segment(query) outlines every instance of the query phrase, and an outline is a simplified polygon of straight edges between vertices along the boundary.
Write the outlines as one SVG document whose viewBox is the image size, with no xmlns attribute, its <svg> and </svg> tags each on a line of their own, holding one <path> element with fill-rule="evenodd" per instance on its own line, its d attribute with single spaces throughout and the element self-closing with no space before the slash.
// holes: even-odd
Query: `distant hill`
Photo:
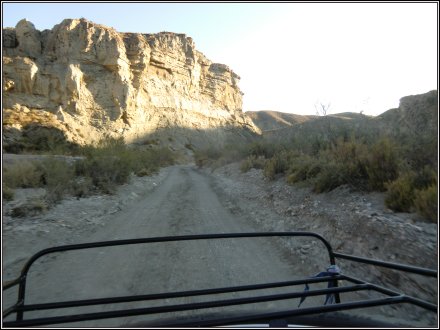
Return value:
<svg viewBox="0 0 440 330">
<path fill-rule="evenodd" d="M 266 131 L 284 128 L 294 126 L 292 125 L 303 123 L 309 120 L 314 119 L 318 116 L 312 116 L 300 115 L 275 111 L 265 110 L 267 111 L 251 111 L 245 112 L 252 120 L 256 126 L 260 128 L 261 131 Z"/>
<path fill-rule="evenodd" d="M 438 135 L 438 93 L 436 89 L 427 93 L 402 97 L 398 108 L 389 110 L 376 117 L 364 115 L 359 113 L 346 112 L 324 116 L 302 115 L 272 111 L 251 111 L 246 113 L 260 129 L 266 137 L 285 140 L 297 137 L 320 136 L 324 139 L 345 130 L 349 134 L 361 137 L 384 135 L 404 137 L 409 139 L 416 137 L 433 137 Z"/>
<path fill-rule="evenodd" d="M 269 111 L 254 112 L 248 113 L 254 122 L 263 132 L 263 136 L 274 144 L 294 144 L 300 149 L 309 148 L 312 144 L 317 151 L 324 145 L 332 144 L 341 139 L 345 140 L 354 138 L 367 143 L 376 141 L 380 137 L 390 137 L 411 162 L 414 168 L 418 168 L 416 164 L 430 164 L 435 167 L 438 162 L 438 92 L 434 90 L 427 93 L 416 95 L 412 95 L 401 98 L 398 108 L 388 110 L 378 116 L 368 116 L 357 113 L 342 113 L 323 116 L 305 116 Z"/>
<path fill-rule="evenodd" d="M 251 118 L 255 125 L 263 132 L 271 133 L 272 131 L 294 127 L 309 122 L 320 121 L 324 117 L 313 115 L 301 115 L 268 110 L 264 110 L 260 111 L 250 111 L 246 112 L 246 115 Z M 357 113 L 345 112 L 344 113 L 332 114 L 327 115 L 326 118 L 338 118 L 335 120 L 363 120 L 371 117 Z"/>
</svg>

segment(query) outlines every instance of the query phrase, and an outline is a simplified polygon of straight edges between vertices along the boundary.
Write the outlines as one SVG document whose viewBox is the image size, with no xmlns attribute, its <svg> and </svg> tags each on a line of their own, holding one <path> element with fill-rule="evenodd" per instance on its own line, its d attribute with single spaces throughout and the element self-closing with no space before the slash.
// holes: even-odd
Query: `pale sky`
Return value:
<svg viewBox="0 0 440 330">
<path fill-rule="evenodd" d="M 235 3 L 98 3 L 2 3 L 3 27 L 14 27 L 20 19 L 27 18 L 38 30 L 50 29 L 65 18 L 85 18 L 94 22 L 112 27 L 121 32 L 154 33 L 164 31 L 184 33 L 193 38 L 197 49 L 206 55 L 212 61 L 226 64 L 241 77 L 240 88 L 244 93 L 242 110 L 272 110 L 302 114 L 315 114 L 315 102 L 331 103 L 330 113 L 352 111 L 372 115 L 377 115 L 391 108 L 397 107 L 400 98 L 409 95 L 424 93 L 437 88 L 438 56 L 437 14 L 438 4 L 434 3 Z"/>
</svg>

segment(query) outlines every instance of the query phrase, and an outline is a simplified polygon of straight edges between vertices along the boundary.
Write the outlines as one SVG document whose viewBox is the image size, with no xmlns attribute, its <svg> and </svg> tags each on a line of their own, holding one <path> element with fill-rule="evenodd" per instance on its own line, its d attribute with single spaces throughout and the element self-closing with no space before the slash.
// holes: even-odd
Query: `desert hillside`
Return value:
<svg viewBox="0 0 440 330">
<path fill-rule="evenodd" d="M 277 111 L 263 110 L 261 111 L 247 111 L 246 113 L 253 121 L 262 131 L 274 130 L 278 129 L 292 126 L 315 118 L 317 116 L 310 116 L 279 112 Z"/>
<path fill-rule="evenodd" d="M 304 116 L 279 113 L 275 116 L 271 116 L 265 111 L 252 114 L 255 124 L 261 129 L 266 140 L 276 145 L 280 143 L 294 143 L 301 151 L 314 144 L 318 150 L 323 146 L 334 145 L 339 140 L 355 140 L 370 143 L 381 137 L 385 137 L 394 141 L 396 149 L 405 150 L 406 156 L 415 158 L 411 161 L 417 162 L 416 158 L 420 159 L 419 165 L 423 164 L 435 167 L 437 163 L 437 156 L 436 152 L 438 140 L 438 92 L 435 90 L 422 94 L 402 97 L 398 108 L 388 110 L 377 116 L 368 116 L 357 113 L 346 113 L 330 114 L 326 116 Z M 296 122 L 292 121 L 287 125 L 282 125 L 279 118 L 294 117 Z"/>
<path fill-rule="evenodd" d="M 432 136 L 436 134 L 438 126 L 438 92 L 434 90 L 423 94 L 406 96 L 402 97 L 398 108 L 388 110 L 377 116 L 368 116 L 353 112 L 349 112 L 330 114 L 326 116 L 302 115 L 272 111 L 250 111 L 246 113 L 266 136 L 283 139 L 300 134 L 313 134 L 322 132 L 328 129 L 334 132 L 342 130 L 348 130 L 352 131 L 361 129 L 359 135 L 364 134 L 384 134 L 397 135 L 404 134 L 415 137 Z"/>
</svg>

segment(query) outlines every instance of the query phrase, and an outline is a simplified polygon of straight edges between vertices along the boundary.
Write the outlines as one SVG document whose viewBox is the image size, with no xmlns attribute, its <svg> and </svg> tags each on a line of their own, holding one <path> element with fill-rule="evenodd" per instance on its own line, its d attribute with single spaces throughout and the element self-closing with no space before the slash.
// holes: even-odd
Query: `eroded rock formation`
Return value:
<svg viewBox="0 0 440 330">
<path fill-rule="evenodd" d="M 120 33 L 111 28 L 96 24 L 84 19 L 66 19 L 51 30 L 38 31 L 31 22 L 22 19 L 14 29 L 8 28 L 3 30 L 3 110 L 5 135 L 12 127 L 17 133 L 26 123 L 35 122 L 63 130 L 70 141 L 82 144 L 98 140 L 106 136 L 123 136 L 127 142 L 141 141 L 154 133 L 178 130 L 183 143 L 197 139 L 196 131 L 203 135 L 210 131 L 216 140 L 223 139 L 229 134 L 258 133 L 258 129 L 242 111 L 242 94 L 238 86 L 239 76 L 225 65 L 213 63 L 195 48 L 193 40 L 185 35 L 166 32 L 154 34 Z"/>
</svg>

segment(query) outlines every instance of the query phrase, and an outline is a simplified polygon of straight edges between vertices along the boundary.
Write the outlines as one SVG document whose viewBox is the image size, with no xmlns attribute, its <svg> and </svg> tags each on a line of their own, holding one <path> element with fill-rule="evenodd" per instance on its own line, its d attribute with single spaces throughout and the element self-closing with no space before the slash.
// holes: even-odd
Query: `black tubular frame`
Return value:
<svg viewBox="0 0 440 330">
<path fill-rule="evenodd" d="M 336 304 L 294 309 L 280 312 L 207 320 L 190 324 L 190 326 L 210 326 L 236 324 L 244 322 L 265 320 L 353 309 L 402 303 L 409 303 L 437 313 L 437 305 L 343 274 L 321 277 L 311 277 L 304 279 L 291 281 L 189 291 L 104 298 L 25 305 L 26 279 L 30 268 L 35 261 L 45 255 L 52 253 L 104 247 L 177 241 L 204 240 L 236 238 L 273 237 L 308 237 L 320 240 L 327 249 L 330 265 L 336 265 L 336 258 L 343 259 L 437 278 L 437 271 L 429 269 L 365 258 L 334 252 L 329 242 L 318 234 L 311 232 L 256 232 L 254 233 L 234 233 L 176 236 L 133 239 L 109 241 L 60 246 L 41 250 L 30 258 L 24 266 L 18 278 L 3 285 L 3 291 L 19 285 L 17 303 L 3 312 L 3 318 L 16 312 L 16 321 L 5 321 L 2 325 L 12 327 L 35 326 L 92 320 L 140 315 L 147 315 L 245 304 L 333 294 Z M 324 289 L 285 293 L 243 298 L 239 298 L 154 307 L 130 309 L 29 319 L 23 320 L 25 311 L 45 310 L 140 301 L 220 294 L 233 292 L 257 290 L 315 283 L 327 283 L 332 283 L 332 287 Z M 381 298 L 341 303 L 339 293 L 369 290 L 379 292 L 387 297 Z M 337 287 L 340 280 L 351 282 L 349 286 Z"/>
</svg>

